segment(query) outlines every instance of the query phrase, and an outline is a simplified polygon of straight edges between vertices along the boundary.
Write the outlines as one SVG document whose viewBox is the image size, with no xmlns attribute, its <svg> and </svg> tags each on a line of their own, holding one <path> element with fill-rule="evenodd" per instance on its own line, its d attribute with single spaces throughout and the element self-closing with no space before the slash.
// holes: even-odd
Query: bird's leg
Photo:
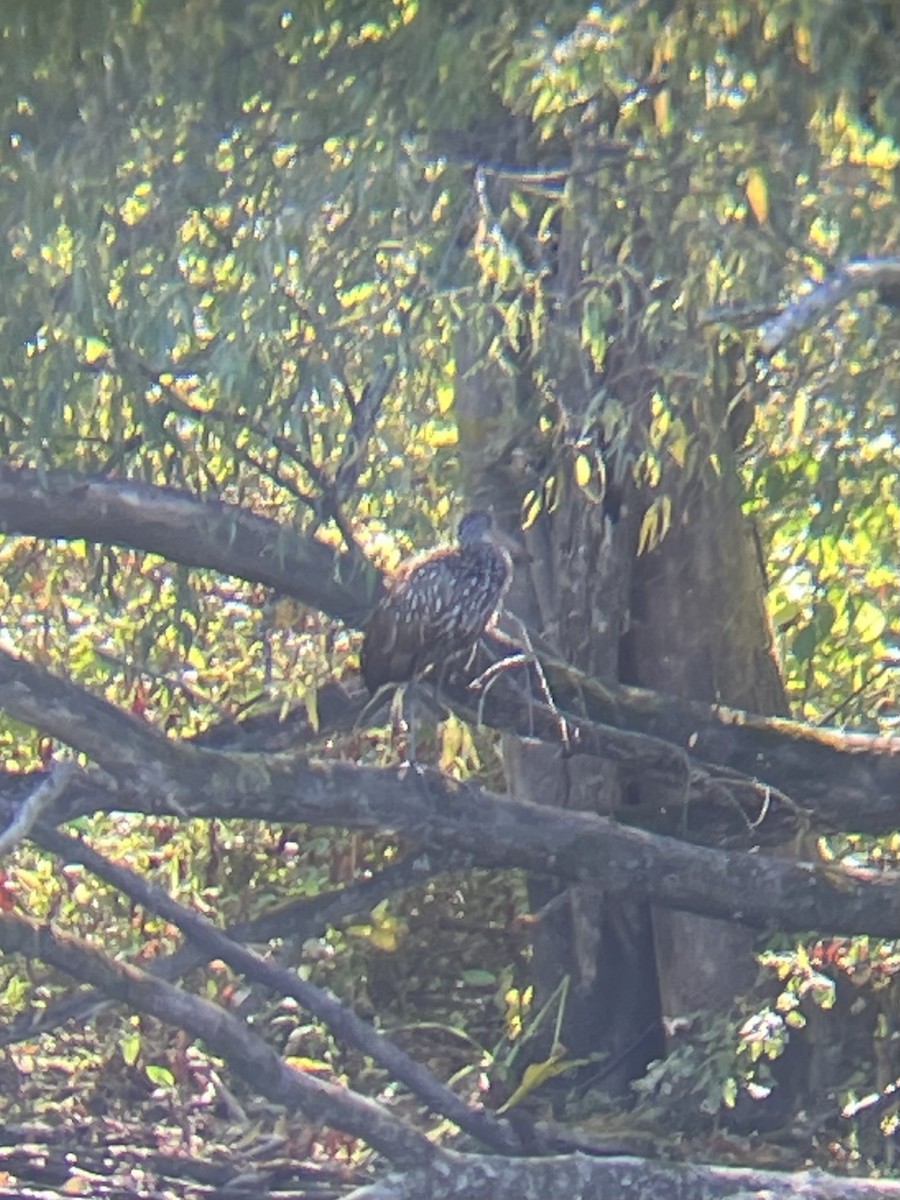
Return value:
<svg viewBox="0 0 900 1200">
<path fill-rule="evenodd" d="M 391 724 L 391 741 L 401 758 L 401 762 L 416 766 L 416 727 L 415 716 L 416 700 L 415 679 L 396 687 L 390 710 Z"/>
<path fill-rule="evenodd" d="M 432 668 L 433 674 L 433 686 L 434 698 L 437 705 L 439 714 L 442 711 L 446 712 L 446 707 L 443 702 L 443 690 L 450 663 L 450 659 L 442 658 L 439 663 Z"/>
<path fill-rule="evenodd" d="M 408 736 L 408 694 L 409 684 L 404 683 L 396 686 L 391 702 L 390 711 L 391 745 L 401 758 L 405 759 L 406 755 Z"/>
<path fill-rule="evenodd" d="M 444 699 L 444 687 L 447 679 L 456 671 L 467 673 L 471 668 L 476 656 L 478 648 L 478 640 L 468 650 L 450 654 L 443 657 L 431 668 L 433 693 L 438 719 L 445 719 L 451 709 Z"/>
<path fill-rule="evenodd" d="M 367 701 L 363 706 L 354 724 L 354 730 L 358 729 L 378 712 L 388 693 L 392 693 L 391 707 L 389 711 L 393 713 L 393 699 L 396 692 L 396 685 L 392 683 L 387 683 L 381 685 L 375 693 Z"/>
<path fill-rule="evenodd" d="M 417 696 L 417 684 L 415 678 L 403 688 L 403 705 L 407 739 L 405 761 L 412 766 L 417 766 L 416 712 Z"/>
<path fill-rule="evenodd" d="M 432 685 L 422 687 L 423 677 L 417 674 L 408 684 L 404 685 L 404 707 L 403 712 L 407 741 L 406 762 L 419 770 L 423 769 L 417 761 L 418 731 L 421 715 L 432 716 L 438 721 L 443 720 L 447 715 L 447 709 L 437 701 L 432 692 Z"/>
</svg>

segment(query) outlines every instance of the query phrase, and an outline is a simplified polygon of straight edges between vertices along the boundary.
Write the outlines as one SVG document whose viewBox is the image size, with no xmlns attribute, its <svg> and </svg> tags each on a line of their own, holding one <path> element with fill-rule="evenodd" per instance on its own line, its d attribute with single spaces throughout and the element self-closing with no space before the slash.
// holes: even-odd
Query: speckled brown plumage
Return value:
<svg viewBox="0 0 900 1200">
<path fill-rule="evenodd" d="M 510 581 L 512 568 L 509 553 L 491 539 L 491 516 L 484 512 L 472 512 L 460 521 L 458 546 L 438 548 L 405 561 L 390 580 L 387 593 L 374 612 L 367 626 L 361 657 L 361 672 L 371 694 L 384 684 L 406 682 L 419 676 L 430 667 L 467 654 L 496 614 Z"/>
</svg>

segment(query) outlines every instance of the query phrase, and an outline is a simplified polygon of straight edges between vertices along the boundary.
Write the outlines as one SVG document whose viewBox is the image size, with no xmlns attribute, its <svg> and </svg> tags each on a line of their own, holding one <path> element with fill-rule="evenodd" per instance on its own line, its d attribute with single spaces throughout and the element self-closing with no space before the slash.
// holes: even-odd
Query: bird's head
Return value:
<svg viewBox="0 0 900 1200">
<path fill-rule="evenodd" d="M 465 514 L 461 519 L 458 526 L 457 535 L 460 543 L 469 543 L 478 541 L 491 540 L 491 535 L 494 530 L 494 524 L 492 514 L 485 510 L 474 510 Z"/>
<path fill-rule="evenodd" d="M 460 520 L 457 531 L 459 545 L 473 544 L 478 542 L 487 543 L 506 552 L 514 562 L 530 561 L 524 551 L 520 542 L 507 534 L 497 526 L 490 511 L 486 510 L 474 510 L 465 514 Z"/>
</svg>

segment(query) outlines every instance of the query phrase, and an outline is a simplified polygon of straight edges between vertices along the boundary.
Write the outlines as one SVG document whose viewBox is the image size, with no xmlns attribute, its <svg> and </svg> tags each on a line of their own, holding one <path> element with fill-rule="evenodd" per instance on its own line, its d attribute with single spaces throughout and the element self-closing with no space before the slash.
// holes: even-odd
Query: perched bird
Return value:
<svg viewBox="0 0 900 1200">
<path fill-rule="evenodd" d="M 512 577 L 512 561 L 506 548 L 498 543 L 491 514 L 480 510 L 467 513 L 458 524 L 458 545 L 437 548 L 404 561 L 388 583 L 388 591 L 368 621 L 361 656 L 361 670 L 367 688 L 373 696 L 384 684 L 412 682 L 433 666 L 442 674 L 448 663 L 468 655 L 497 612 Z"/>
</svg>

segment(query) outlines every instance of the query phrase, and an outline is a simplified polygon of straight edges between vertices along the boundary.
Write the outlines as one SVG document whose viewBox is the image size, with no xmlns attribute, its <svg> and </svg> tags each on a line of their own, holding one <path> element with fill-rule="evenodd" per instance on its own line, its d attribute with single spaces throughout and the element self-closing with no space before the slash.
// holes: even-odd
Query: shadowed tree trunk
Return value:
<svg viewBox="0 0 900 1200">
<path fill-rule="evenodd" d="M 743 516 L 727 426 L 728 398 L 715 413 L 698 397 L 692 414 L 678 414 L 698 453 L 690 476 L 661 454 L 664 468 L 653 494 L 671 497 L 672 526 L 654 549 L 638 556 L 638 534 L 649 497 L 642 492 L 635 466 L 649 434 L 651 397 L 662 388 L 662 365 L 645 338 L 642 317 L 651 299 L 652 245 L 650 237 L 638 252 L 646 256 L 648 282 L 640 283 L 634 262 L 621 272 L 596 231 L 604 197 L 584 181 L 574 188 L 558 231 L 554 287 L 557 302 L 543 329 L 540 379 L 522 346 L 513 372 L 485 352 L 497 331 L 468 328 L 457 340 L 457 401 L 463 458 L 471 501 L 490 505 L 512 527 L 529 495 L 543 496 L 542 512 L 526 531 L 528 562 L 519 571 L 507 607 L 569 663 L 601 680 L 619 678 L 689 698 L 718 700 L 761 712 L 784 712 L 784 699 L 766 619 L 761 569 Z M 537 1008 L 567 979 L 569 984 L 561 1038 L 571 1057 L 598 1056 L 588 1073 L 610 1091 L 622 1092 L 664 1048 L 663 1019 L 702 1009 L 726 1010 L 755 977 L 751 935 L 742 928 L 673 913 L 652 913 L 649 906 L 606 896 L 601 889 L 567 888 L 547 878 L 530 880 L 531 909 L 539 915 L 533 947 Z M 534 802 L 613 815 L 632 800 L 665 804 L 665 795 L 630 796 L 610 763 L 506 739 L 505 758 L 511 794 Z M 609 318 L 608 343 L 600 370 L 585 351 L 580 330 L 600 281 Z M 608 404 L 624 415 L 631 432 L 610 446 L 605 440 Z M 546 393 L 552 394 L 554 427 L 539 435 Z"/>
<path fill-rule="evenodd" d="M 675 695 L 721 702 L 765 714 L 785 713 L 786 703 L 765 612 L 762 572 L 740 503 L 728 447 L 718 447 L 724 472 L 709 476 L 702 487 L 693 487 L 691 500 L 679 504 L 677 480 L 668 486 L 676 498 L 672 527 L 658 548 L 638 559 L 635 567 L 630 629 L 624 646 L 623 669 L 626 680 Z M 751 986 L 756 972 L 751 950 L 756 936 L 742 927 L 671 911 L 654 910 L 654 932 L 664 1016 L 670 1019 L 703 1009 L 727 1010 L 734 997 Z"/>
<path fill-rule="evenodd" d="M 517 375 L 503 371 L 484 352 L 492 331 L 480 338 L 471 328 L 458 336 L 457 408 L 470 497 L 479 504 L 488 503 L 514 527 L 529 493 L 545 496 L 544 508 L 525 532 L 529 562 L 518 571 L 507 608 L 547 642 L 560 657 L 600 680 L 617 678 L 621 634 L 626 625 L 631 572 L 640 517 L 633 477 L 627 467 L 631 440 L 603 463 L 604 448 L 595 429 L 586 456 L 597 468 L 590 488 L 575 479 L 576 431 L 592 424 L 587 412 L 605 385 L 579 345 L 584 275 L 609 268 L 592 246 L 579 210 L 570 209 L 560 223 L 555 280 L 558 301 L 541 346 L 542 381 L 524 355 Z M 532 878 L 529 888 L 532 910 L 539 915 L 533 945 L 536 1010 L 567 980 L 568 986 L 560 1037 L 570 1057 L 596 1056 L 589 1076 L 602 1072 L 605 1088 L 621 1093 L 663 1049 L 650 906 L 613 897 L 596 888 L 563 888 L 552 878 Z M 615 766 L 586 756 L 565 757 L 556 749 L 506 739 L 504 755 L 511 794 L 541 804 L 613 814 L 626 802 Z M 627 413 L 643 414 L 649 392 L 649 375 L 639 355 L 628 363 L 617 399 Z M 539 434 L 542 392 L 553 393 L 556 427 L 552 433 Z M 587 190 L 578 203 L 593 211 L 597 198 Z M 539 1053 L 549 1053 L 550 1022 Z M 612 371 L 626 364 L 613 353 Z"/>
</svg>

